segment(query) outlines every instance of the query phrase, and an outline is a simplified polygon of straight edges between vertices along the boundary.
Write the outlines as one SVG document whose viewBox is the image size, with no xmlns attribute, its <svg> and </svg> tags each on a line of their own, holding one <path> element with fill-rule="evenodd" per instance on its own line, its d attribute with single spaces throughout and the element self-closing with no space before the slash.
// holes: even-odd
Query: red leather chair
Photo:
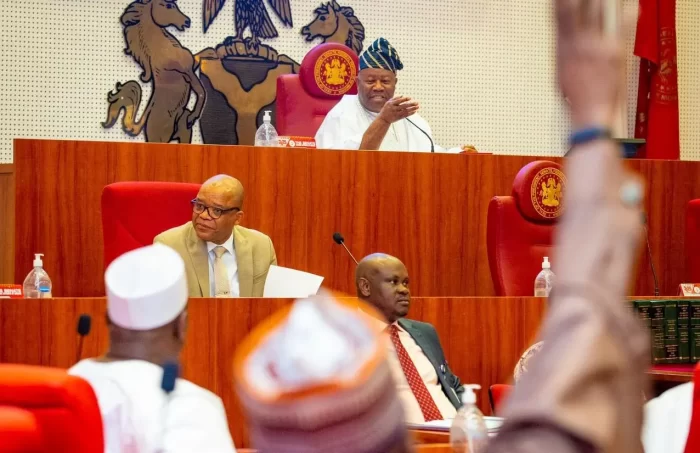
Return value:
<svg viewBox="0 0 700 453">
<path fill-rule="evenodd" d="M 512 390 L 514 386 L 505 384 L 494 384 L 489 387 L 488 393 L 492 414 L 497 415 L 499 414 L 499 410 L 501 406 L 505 399 Z"/>
<path fill-rule="evenodd" d="M 512 196 L 496 196 L 489 202 L 487 218 L 487 247 L 490 269 L 495 291 L 498 296 L 532 296 L 534 292 L 534 281 L 541 268 L 543 257 L 551 257 L 554 226 L 562 212 L 563 204 L 562 194 L 566 181 L 561 165 L 550 161 L 535 161 L 523 167 L 514 179 Z M 556 275 L 556 262 L 551 266 Z"/>
<path fill-rule="evenodd" d="M 103 429 L 101 415 L 96 397 L 90 385 L 84 380 L 78 377 L 69 375 L 65 370 L 44 367 L 21 365 L 0 364 L 0 405 L 14 407 L 31 413 L 35 419 L 34 423 L 23 414 L 23 424 L 37 427 L 41 434 L 41 451 L 57 453 L 104 453 Z"/>
<path fill-rule="evenodd" d="M 689 202 L 686 209 L 685 253 L 686 255 L 686 275 L 684 283 L 700 283 L 700 198 Z"/>
<path fill-rule="evenodd" d="M 5 406 L 0 406 L 0 452 L 5 453 L 43 453 L 43 436 L 37 418 L 29 411 L 15 407 Z"/>
<path fill-rule="evenodd" d="M 357 94 L 355 79 L 359 68 L 359 60 L 353 50 L 342 44 L 325 43 L 317 46 L 308 52 L 301 63 L 299 74 L 283 75 L 277 78 L 276 127 L 279 135 L 313 137 L 327 114 L 345 94 Z"/>
<path fill-rule="evenodd" d="M 162 182 L 121 182 L 107 185 L 103 190 L 101 201 L 105 267 L 122 254 L 134 249 L 151 244 L 155 236 L 169 229 L 183 224 L 190 220 L 192 215 L 191 201 L 198 193 L 201 184 Z"/>
</svg>

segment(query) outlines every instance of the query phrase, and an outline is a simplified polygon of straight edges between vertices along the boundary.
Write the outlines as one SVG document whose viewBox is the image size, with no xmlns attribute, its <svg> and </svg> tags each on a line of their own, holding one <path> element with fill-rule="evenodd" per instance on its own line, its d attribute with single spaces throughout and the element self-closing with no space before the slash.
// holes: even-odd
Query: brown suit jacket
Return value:
<svg viewBox="0 0 700 453">
<path fill-rule="evenodd" d="M 258 231 L 235 225 L 233 232 L 234 245 L 237 263 L 240 292 L 240 297 L 262 297 L 266 279 L 270 265 L 277 263 L 275 251 L 271 239 L 266 235 Z M 210 297 L 209 263 L 206 242 L 198 238 L 191 222 L 187 224 L 168 230 L 155 237 L 153 242 L 166 245 L 178 252 L 184 261 L 190 297 Z"/>
</svg>

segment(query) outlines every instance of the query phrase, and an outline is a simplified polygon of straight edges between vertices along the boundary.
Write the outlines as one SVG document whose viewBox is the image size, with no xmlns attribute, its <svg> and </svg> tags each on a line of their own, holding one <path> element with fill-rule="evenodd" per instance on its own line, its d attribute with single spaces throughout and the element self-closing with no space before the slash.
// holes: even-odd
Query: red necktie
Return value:
<svg viewBox="0 0 700 453">
<path fill-rule="evenodd" d="M 390 327 L 390 336 L 401 365 L 402 369 L 410 388 L 416 399 L 424 416 L 425 421 L 442 420 L 443 417 L 428 390 L 409 355 L 399 339 L 398 328 L 393 323 Z"/>
</svg>

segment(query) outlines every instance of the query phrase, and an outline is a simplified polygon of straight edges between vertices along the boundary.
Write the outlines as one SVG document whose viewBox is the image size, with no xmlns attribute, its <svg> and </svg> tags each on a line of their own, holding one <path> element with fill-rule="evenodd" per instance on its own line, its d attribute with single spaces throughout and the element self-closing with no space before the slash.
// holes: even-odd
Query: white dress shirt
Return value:
<svg viewBox="0 0 700 453">
<path fill-rule="evenodd" d="M 184 379 L 177 378 L 175 390 L 168 397 L 161 389 L 163 370 L 160 366 L 141 360 L 132 360 L 105 362 L 88 359 L 79 362 L 69 370 L 69 374 L 82 377 L 91 385 L 96 395 L 102 416 L 105 444 L 105 453 L 121 453 L 125 452 L 148 453 L 160 452 L 167 453 L 236 453 L 230 433 L 223 403 L 215 394 Z"/>
<path fill-rule="evenodd" d="M 455 418 L 456 410 L 443 391 L 434 367 L 423 351 L 413 338 L 398 322 L 393 323 L 398 329 L 399 340 L 408 353 L 409 357 L 415 366 L 421 378 L 442 416 L 446 420 Z M 425 422 L 419 403 L 409 385 L 388 331 L 389 324 L 375 318 L 376 329 L 386 336 L 386 342 L 388 349 L 388 360 L 399 398 L 402 403 L 407 424 L 421 424 Z"/>
<path fill-rule="evenodd" d="M 399 340 L 406 350 L 411 360 L 414 364 L 422 380 L 444 419 L 453 419 L 456 414 L 456 409 L 444 393 L 438 378 L 436 370 L 426 355 L 410 334 L 397 323 L 395 323 L 398 329 Z M 412 423 L 416 424 L 425 422 L 419 403 L 409 385 L 402 368 L 392 342 L 389 339 L 389 362 L 397 387 L 398 394 L 403 405 L 407 423 Z"/>
<path fill-rule="evenodd" d="M 225 248 L 227 252 L 222 255 L 222 259 L 226 267 L 230 285 L 230 291 L 231 297 L 237 297 L 240 295 L 240 291 L 238 275 L 238 270 L 233 237 L 233 231 L 231 235 L 221 246 Z M 207 242 L 209 269 L 210 295 L 216 295 L 215 284 L 214 261 L 216 257 L 214 249 L 219 245 L 211 242 Z"/>
<path fill-rule="evenodd" d="M 694 387 L 693 383 L 686 383 L 666 391 L 662 395 L 647 402 L 644 411 L 645 418 L 642 433 L 642 437 L 645 453 L 683 453 L 690 429 L 692 414 L 693 397 Z"/>
</svg>

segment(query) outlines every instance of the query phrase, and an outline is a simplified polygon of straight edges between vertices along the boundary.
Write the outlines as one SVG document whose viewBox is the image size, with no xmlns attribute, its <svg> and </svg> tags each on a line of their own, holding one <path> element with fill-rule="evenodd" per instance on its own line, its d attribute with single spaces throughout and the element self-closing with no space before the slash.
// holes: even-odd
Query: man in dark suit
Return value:
<svg viewBox="0 0 700 453">
<path fill-rule="evenodd" d="M 464 391 L 459 379 L 449 368 L 436 331 L 432 325 L 403 318 L 408 314 L 410 303 L 409 277 L 405 265 L 397 258 L 384 254 L 373 254 L 362 259 L 356 270 L 356 287 L 358 297 L 376 307 L 385 318 L 377 321 L 377 327 L 387 332 L 391 339 L 390 365 L 406 415 L 407 423 L 421 423 L 425 421 L 453 418 L 457 410 L 461 405 L 461 396 Z"/>
</svg>

